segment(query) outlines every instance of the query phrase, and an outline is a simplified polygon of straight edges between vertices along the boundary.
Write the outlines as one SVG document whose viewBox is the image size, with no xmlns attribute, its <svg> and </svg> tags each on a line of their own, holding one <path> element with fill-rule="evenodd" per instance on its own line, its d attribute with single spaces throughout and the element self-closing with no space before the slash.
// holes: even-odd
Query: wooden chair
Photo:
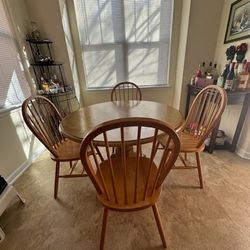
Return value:
<svg viewBox="0 0 250 250">
<path fill-rule="evenodd" d="M 83 140 L 81 146 L 80 155 L 82 163 L 97 191 L 97 197 L 104 207 L 104 211 L 100 245 L 100 249 L 104 249 L 104 243 L 108 212 L 108 210 L 113 210 L 122 212 L 135 211 L 152 207 L 159 232 L 164 248 L 166 247 L 166 243 L 156 203 L 160 195 L 162 183 L 172 167 L 179 153 L 180 145 L 179 139 L 176 133 L 163 122 L 149 118 L 134 117 L 134 118 L 119 119 L 103 123 L 90 132 Z M 157 144 L 158 136 L 166 135 L 168 139 L 163 151 L 157 149 Z M 100 150 L 103 154 L 103 162 L 96 155 L 96 148 L 101 146 Z M 121 153 L 112 154 L 112 146 L 119 146 Z M 135 152 L 131 152 L 127 150 L 131 145 L 135 145 Z M 149 134 L 149 138 L 145 140 L 144 134 Z M 113 139 L 115 135 L 118 139 L 115 144 Z M 139 152 L 143 149 L 143 155 Z M 92 155 L 88 154 L 89 149 Z"/>
<path fill-rule="evenodd" d="M 46 98 L 42 96 L 31 96 L 25 100 L 22 106 L 22 112 L 23 118 L 25 122 L 34 135 L 38 138 L 51 153 L 51 159 L 56 162 L 55 176 L 54 191 L 54 198 L 57 198 L 59 178 L 64 178 L 79 177 L 88 176 L 84 173 L 84 169 L 79 173 L 75 173 L 77 161 L 80 160 L 80 143 L 75 142 L 64 137 L 62 133 L 59 130 L 59 124 L 62 119 L 60 114 L 55 106 L 51 101 Z M 69 162 L 70 169 L 68 174 L 60 174 L 60 162 Z"/>
<path fill-rule="evenodd" d="M 121 101 L 123 102 L 131 100 L 134 101 L 140 101 L 142 98 L 141 90 L 140 89 L 135 83 L 129 82 L 123 82 L 116 84 L 113 88 L 111 94 L 111 101 Z"/>
<path fill-rule="evenodd" d="M 208 136 L 218 123 L 225 108 L 227 101 L 227 95 L 224 89 L 217 86 L 212 85 L 204 88 L 198 94 L 195 98 L 192 104 L 187 117 L 184 123 L 181 127 L 178 132 L 181 143 L 181 147 L 180 152 L 185 154 L 184 158 L 180 153 L 179 157 L 183 165 L 181 166 L 174 166 L 173 169 L 197 169 L 200 183 L 200 188 L 203 188 L 202 172 L 201 169 L 200 154 L 205 148 L 204 142 Z M 196 159 L 196 165 L 194 166 L 189 165 L 187 159 L 187 153 L 195 153 Z M 163 145 L 166 143 L 166 139 L 162 138 L 158 141 Z"/>
</svg>

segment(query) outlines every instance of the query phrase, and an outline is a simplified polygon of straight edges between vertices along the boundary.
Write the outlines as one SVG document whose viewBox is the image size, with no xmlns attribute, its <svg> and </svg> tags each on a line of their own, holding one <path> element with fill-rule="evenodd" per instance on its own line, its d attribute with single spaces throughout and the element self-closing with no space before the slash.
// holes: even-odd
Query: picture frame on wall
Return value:
<svg viewBox="0 0 250 250">
<path fill-rule="evenodd" d="M 250 37 L 250 0 L 239 0 L 237 1 L 232 3 L 231 6 L 228 20 L 227 27 L 225 35 L 224 44 L 248 38 Z"/>
</svg>

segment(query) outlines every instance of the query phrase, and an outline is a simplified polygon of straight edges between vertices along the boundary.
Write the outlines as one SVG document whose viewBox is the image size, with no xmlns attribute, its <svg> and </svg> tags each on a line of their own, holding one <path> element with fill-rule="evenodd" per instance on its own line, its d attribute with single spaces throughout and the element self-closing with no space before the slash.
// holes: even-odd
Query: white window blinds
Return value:
<svg viewBox="0 0 250 250">
<path fill-rule="evenodd" d="M 168 65 L 170 38 L 172 15 L 172 0 L 74 0 L 81 45 L 86 74 L 87 88 L 96 88 L 111 87 L 118 82 L 128 80 L 136 83 L 141 86 L 157 86 L 167 84 L 168 74 Z"/>
<path fill-rule="evenodd" d="M 3 4 L 3 0 L 0 0 L 0 112 L 5 110 L 11 108 L 18 106 L 22 103 L 24 99 L 30 95 L 30 89 L 24 75 L 23 69 L 16 46 L 15 41 L 10 28 Z"/>
</svg>

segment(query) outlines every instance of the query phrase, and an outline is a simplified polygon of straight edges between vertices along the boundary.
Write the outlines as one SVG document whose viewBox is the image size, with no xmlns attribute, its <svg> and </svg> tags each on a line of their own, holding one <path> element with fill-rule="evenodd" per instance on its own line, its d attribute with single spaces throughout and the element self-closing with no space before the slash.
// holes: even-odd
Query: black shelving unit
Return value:
<svg viewBox="0 0 250 250">
<path fill-rule="evenodd" d="M 34 61 L 30 63 L 33 69 L 36 80 L 37 93 L 42 95 L 46 97 L 52 101 L 56 106 L 62 115 L 64 116 L 73 111 L 79 106 L 78 100 L 77 100 L 73 86 L 68 86 L 65 82 L 63 67 L 63 62 L 58 62 L 54 60 L 53 52 L 52 48 L 53 42 L 47 39 L 26 39 L 30 46 L 31 52 Z M 48 82 L 55 74 L 59 83 L 60 81 L 60 88 L 56 89 L 50 89 L 46 91 L 41 87 L 41 78 L 43 78 Z"/>
<path fill-rule="evenodd" d="M 33 63 L 32 61 L 31 65 L 33 68 L 36 79 L 37 87 L 38 91 L 40 88 L 39 84 L 40 86 L 41 77 L 42 77 L 48 80 L 54 75 L 55 75 L 59 78 L 58 79 L 63 87 L 65 86 L 65 79 L 63 69 L 63 63 L 61 62 L 56 62 L 54 59 L 52 51 L 52 47 L 53 42 L 47 39 L 43 39 L 39 40 L 35 39 L 26 39 L 29 43 L 31 51 L 33 58 Z"/>
</svg>

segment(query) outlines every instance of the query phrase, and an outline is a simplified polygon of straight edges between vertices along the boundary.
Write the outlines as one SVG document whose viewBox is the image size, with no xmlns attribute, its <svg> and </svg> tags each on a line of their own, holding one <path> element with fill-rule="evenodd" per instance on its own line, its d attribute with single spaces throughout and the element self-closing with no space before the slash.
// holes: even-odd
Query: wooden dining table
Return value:
<svg viewBox="0 0 250 250">
<path fill-rule="evenodd" d="M 144 117 L 156 119 L 164 122 L 168 125 L 173 129 L 176 130 L 180 127 L 184 120 L 182 114 L 176 109 L 172 107 L 162 103 L 147 101 L 141 100 L 143 101 L 111 102 L 107 102 L 95 104 L 81 108 L 65 117 L 60 124 L 60 129 L 65 137 L 69 138 L 77 142 L 81 142 L 85 135 L 91 130 L 102 123 L 112 120 L 121 118 L 138 117 Z M 145 138 L 151 137 L 151 134 L 146 131 L 141 135 Z M 119 141 L 120 139 L 114 137 L 114 141 Z"/>
</svg>

